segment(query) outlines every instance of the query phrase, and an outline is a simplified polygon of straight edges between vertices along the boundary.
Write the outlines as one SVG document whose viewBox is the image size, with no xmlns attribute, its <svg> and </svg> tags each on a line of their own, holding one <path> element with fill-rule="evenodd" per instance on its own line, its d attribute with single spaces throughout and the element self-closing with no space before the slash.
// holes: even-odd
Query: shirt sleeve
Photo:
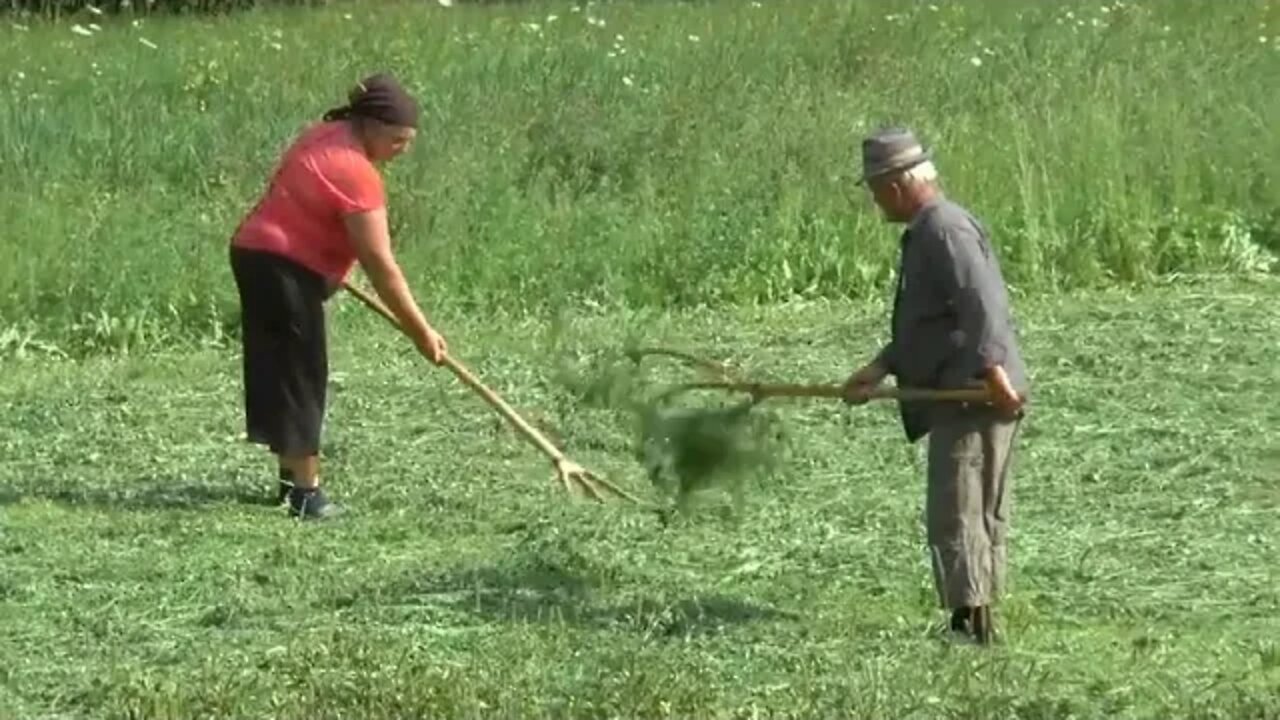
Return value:
<svg viewBox="0 0 1280 720">
<path fill-rule="evenodd" d="M 935 234 L 930 245 L 932 265 L 944 294 L 956 313 L 957 330 L 951 340 L 963 354 L 965 364 L 984 371 L 1004 363 L 1008 354 L 1004 341 L 1004 300 L 1001 281 L 988 257 L 990 251 L 985 238 L 972 226 L 949 223 Z"/>
<path fill-rule="evenodd" d="M 343 150 L 327 153 L 316 164 L 315 168 L 321 191 L 339 212 L 345 215 L 378 209 L 385 204 L 384 188 L 380 174 L 368 159 L 354 151 Z"/>
<path fill-rule="evenodd" d="M 875 362 L 892 375 L 896 375 L 895 354 L 895 346 L 892 340 L 886 343 L 875 357 Z"/>
</svg>

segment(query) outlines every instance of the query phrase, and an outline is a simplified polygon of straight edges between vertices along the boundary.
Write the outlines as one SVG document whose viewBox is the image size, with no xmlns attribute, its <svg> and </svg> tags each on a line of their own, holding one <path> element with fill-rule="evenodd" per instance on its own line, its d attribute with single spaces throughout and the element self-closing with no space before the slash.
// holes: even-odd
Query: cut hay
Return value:
<svg viewBox="0 0 1280 720">
<path fill-rule="evenodd" d="M 778 416 L 761 408 L 753 399 L 730 405 L 714 407 L 686 408 L 652 406 L 641 416 L 637 459 L 642 463 L 652 484 L 682 508 L 699 493 L 715 489 L 727 490 L 737 499 L 741 499 L 745 481 L 769 475 L 777 466 L 784 436 Z"/>
<path fill-rule="evenodd" d="M 721 381 L 734 378 L 730 367 L 689 354 L 661 348 L 632 348 L 598 358 L 590 371 L 581 374 L 562 371 L 561 380 L 584 403 L 616 411 L 635 432 L 634 457 L 640 463 L 654 488 L 680 511 L 688 507 L 695 497 L 712 490 L 726 491 L 737 501 L 741 500 L 745 481 L 765 477 L 775 470 L 786 445 L 779 416 L 761 407 L 758 398 L 734 399 L 723 393 L 695 392 L 696 387 L 686 387 L 690 367 Z M 663 378 L 653 378 L 654 364 L 645 362 L 649 357 L 673 360 L 686 369 L 685 374 L 669 373 Z"/>
</svg>

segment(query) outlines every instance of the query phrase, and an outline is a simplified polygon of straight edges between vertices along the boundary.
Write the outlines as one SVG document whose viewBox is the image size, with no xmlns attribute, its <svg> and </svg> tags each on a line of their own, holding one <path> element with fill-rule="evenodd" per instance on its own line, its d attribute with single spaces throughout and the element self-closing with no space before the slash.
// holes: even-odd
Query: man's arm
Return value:
<svg viewBox="0 0 1280 720">
<path fill-rule="evenodd" d="M 886 374 L 895 374 L 894 353 L 895 355 L 895 344 L 891 338 L 873 358 L 872 363 L 880 368 Z"/>
<path fill-rule="evenodd" d="M 982 236 L 970 228 L 953 226 L 943 229 L 930 244 L 934 273 L 957 316 L 958 336 L 951 338 L 964 355 L 964 364 L 981 372 L 984 376 L 1005 362 L 1007 354 L 1005 335 L 1008 330 L 1004 317 L 1004 301 L 1000 279 L 992 270 L 985 253 L 989 251 Z"/>
<path fill-rule="evenodd" d="M 1009 331 L 1002 283 L 987 256 L 990 251 L 983 236 L 972 226 L 952 226 L 944 229 L 934 237 L 932 245 L 935 274 L 957 315 L 957 334 L 951 340 L 962 352 L 962 364 L 984 380 L 996 406 L 1009 413 L 1016 413 L 1024 401 L 1013 387 L 1003 367 L 1008 353 L 1006 342 Z"/>
</svg>

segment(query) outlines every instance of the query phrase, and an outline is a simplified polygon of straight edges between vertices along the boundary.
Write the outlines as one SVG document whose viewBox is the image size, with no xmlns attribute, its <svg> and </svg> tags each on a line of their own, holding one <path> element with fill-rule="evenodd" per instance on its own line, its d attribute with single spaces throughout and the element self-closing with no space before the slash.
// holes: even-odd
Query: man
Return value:
<svg viewBox="0 0 1280 720">
<path fill-rule="evenodd" d="M 952 610 L 950 628 L 987 644 L 994 631 L 990 608 L 1004 587 L 1011 451 L 1030 381 L 1019 350 L 1000 267 L 984 226 L 962 207 L 946 198 L 939 188 L 931 154 L 908 129 L 892 128 L 867 137 L 862 144 L 863 175 L 858 184 L 866 184 L 887 221 L 904 224 L 897 289 L 892 315 L 890 341 L 871 362 L 850 375 L 844 389 L 849 404 L 863 404 L 888 375 L 894 375 L 900 387 L 941 389 L 977 386 L 989 389 L 991 403 L 899 402 L 906 437 L 912 444 L 928 434 L 927 484 L 925 518 L 935 586 L 943 607 Z"/>
</svg>

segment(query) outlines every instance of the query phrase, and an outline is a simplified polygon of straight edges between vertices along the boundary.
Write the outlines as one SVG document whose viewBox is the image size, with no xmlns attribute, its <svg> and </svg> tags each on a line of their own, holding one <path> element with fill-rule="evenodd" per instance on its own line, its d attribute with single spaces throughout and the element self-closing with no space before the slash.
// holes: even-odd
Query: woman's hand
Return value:
<svg viewBox="0 0 1280 720">
<path fill-rule="evenodd" d="M 447 345 L 443 336 L 429 326 L 424 326 L 420 332 L 414 334 L 414 341 L 419 351 L 432 362 L 437 365 L 443 365 L 447 351 Z"/>
</svg>

